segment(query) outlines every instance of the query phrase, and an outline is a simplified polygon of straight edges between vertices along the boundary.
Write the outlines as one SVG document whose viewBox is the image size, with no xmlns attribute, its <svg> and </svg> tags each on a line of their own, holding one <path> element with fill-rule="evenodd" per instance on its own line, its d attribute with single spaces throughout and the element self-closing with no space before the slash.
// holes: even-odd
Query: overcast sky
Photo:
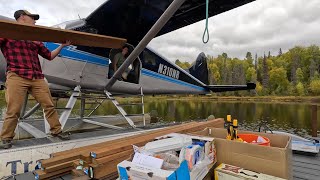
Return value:
<svg viewBox="0 0 320 180">
<path fill-rule="evenodd" d="M 172 61 L 177 60 L 193 62 L 201 51 L 209 55 L 216 56 L 225 52 L 231 57 L 235 57 L 244 58 L 247 51 L 252 52 L 253 56 L 257 52 L 260 57 L 265 52 L 271 51 L 272 54 L 277 54 L 280 47 L 284 52 L 297 45 L 309 46 L 313 44 L 320 45 L 320 0 L 259 0 L 228 12 L 210 18 L 209 23 L 210 41 L 206 44 L 201 43 L 205 24 L 204 20 L 184 28 L 162 36 L 155 39 L 150 43 L 150 46 L 165 57 Z M 85 18 L 101 4 L 106 0 L 104 0 L 22 0 L 0 0 L 0 15 L 12 17 L 16 9 L 26 9 L 33 13 L 39 13 L 41 18 L 36 24 L 49 26 L 57 24 L 64 21 L 78 19 L 78 17 Z"/>
</svg>

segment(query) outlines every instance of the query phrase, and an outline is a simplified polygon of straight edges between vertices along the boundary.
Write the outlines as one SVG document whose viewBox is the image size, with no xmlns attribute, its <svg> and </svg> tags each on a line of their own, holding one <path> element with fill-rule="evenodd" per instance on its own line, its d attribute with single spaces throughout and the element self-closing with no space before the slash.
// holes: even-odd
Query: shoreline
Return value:
<svg viewBox="0 0 320 180">
<path fill-rule="evenodd" d="M 306 97 L 300 96 L 263 96 L 255 97 L 247 96 L 243 97 L 231 96 L 202 96 L 194 95 L 186 96 L 170 95 L 166 96 L 145 97 L 148 98 L 161 99 L 174 100 L 186 100 L 195 99 L 195 98 L 199 100 L 213 100 L 225 102 L 231 101 L 230 102 L 240 101 L 243 102 L 267 102 L 265 103 L 271 102 L 288 103 L 292 102 L 293 103 L 305 103 L 316 104 L 320 105 L 320 96 L 310 96 Z"/>
<path fill-rule="evenodd" d="M 320 105 L 320 96 L 259 96 L 255 97 L 251 96 L 245 96 L 241 97 L 237 96 L 222 96 L 200 95 L 164 95 L 152 96 L 146 95 L 144 100 L 151 100 L 149 99 L 160 100 L 164 99 L 169 100 L 213 100 L 223 102 L 247 102 L 268 103 L 272 102 L 279 103 L 308 103 L 318 105 Z M 6 101 L 5 100 L 5 98 L 0 96 L 0 100 Z M 30 97 L 31 101 L 34 97 Z"/>
</svg>

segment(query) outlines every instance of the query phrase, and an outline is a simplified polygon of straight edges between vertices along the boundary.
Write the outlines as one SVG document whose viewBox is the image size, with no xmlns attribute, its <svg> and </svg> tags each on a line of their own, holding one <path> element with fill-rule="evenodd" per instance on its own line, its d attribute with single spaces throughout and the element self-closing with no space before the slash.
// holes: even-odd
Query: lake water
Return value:
<svg viewBox="0 0 320 180">
<path fill-rule="evenodd" d="M 302 103 L 264 103 L 242 102 L 218 102 L 211 100 L 194 98 L 182 100 L 175 99 L 154 98 L 150 97 L 145 99 L 145 113 L 152 112 L 153 115 L 157 115 L 157 120 L 163 122 L 180 121 L 197 120 L 206 119 L 209 115 L 213 115 L 217 118 L 225 118 L 229 113 L 234 118 L 238 119 L 239 125 L 241 129 L 254 130 L 258 130 L 258 124 L 263 121 L 267 122 L 268 126 L 273 130 L 278 130 L 293 133 L 304 137 L 308 137 L 316 130 L 318 135 L 320 135 L 320 108 L 318 104 L 318 120 L 317 124 L 311 123 L 311 105 Z M 106 115 L 117 114 L 119 113 L 115 107 L 109 101 L 104 103 L 96 112 L 94 115 Z M 141 113 L 141 107 L 126 107 L 127 112 L 131 114 L 136 114 Z M 6 105 L 4 100 L 0 100 L 0 117 L 5 113 Z M 129 98 L 130 99 L 122 99 L 120 103 L 131 103 L 138 100 Z M 80 105 L 78 103 L 73 113 L 73 117 L 78 115 Z M 42 111 L 38 111 L 33 117 L 42 117 Z M 62 106 L 66 103 L 59 100 L 58 106 Z M 30 106 L 35 103 L 30 102 Z"/>
</svg>

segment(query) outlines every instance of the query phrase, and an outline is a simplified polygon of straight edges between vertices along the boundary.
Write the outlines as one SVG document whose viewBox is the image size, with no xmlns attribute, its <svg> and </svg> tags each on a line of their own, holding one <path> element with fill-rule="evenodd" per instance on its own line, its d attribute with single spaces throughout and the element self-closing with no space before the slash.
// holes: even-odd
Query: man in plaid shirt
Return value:
<svg viewBox="0 0 320 180">
<path fill-rule="evenodd" d="M 24 99 L 28 90 L 32 95 L 41 105 L 44 110 L 46 118 L 50 126 L 51 134 L 62 139 L 69 139 L 68 134 L 62 132 L 60 123 L 53 102 L 48 85 L 45 81 L 44 78 L 38 56 L 39 55 L 48 60 L 53 60 L 60 52 L 63 47 L 70 45 L 71 41 L 67 41 L 65 44 L 61 44 L 58 48 L 51 52 L 46 48 L 42 42 L 18 40 L 13 40 L 4 38 L 0 38 L 0 47 L 3 54 L 7 61 L 7 66 L 6 81 L 5 85 L 6 89 L 5 95 L 7 104 L 7 109 L 1 133 L 2 147 L 7 149 L 12 147 L 12 140 L 16 134 L 14 132 L 17 125 Z M 25 10 L 19 10 L 15 12 L 14 16 L 17 22 L 22 24 L 35 25 L 36 20 L 40 19 L 38 14 L 32 14 Z"/>
</svg>

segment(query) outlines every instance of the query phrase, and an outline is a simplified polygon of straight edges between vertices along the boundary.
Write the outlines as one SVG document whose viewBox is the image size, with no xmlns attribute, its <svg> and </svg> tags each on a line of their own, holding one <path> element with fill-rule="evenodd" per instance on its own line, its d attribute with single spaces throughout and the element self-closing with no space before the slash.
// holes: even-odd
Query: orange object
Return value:
<svg viewBox="0 0 320 180">
<path fill-rule="evenodd" d="M 270 146 L 270 140 L 268 138 L 261 136 L 260 137 L 264 139 L 265 142 L 258 142 L 258 137 L 260 136 L 253 134 L 238 134 L 238 137 L 242 139 L 244 141 L 248 143 L 260 145 L 265 146 Z"/>
</svg>

